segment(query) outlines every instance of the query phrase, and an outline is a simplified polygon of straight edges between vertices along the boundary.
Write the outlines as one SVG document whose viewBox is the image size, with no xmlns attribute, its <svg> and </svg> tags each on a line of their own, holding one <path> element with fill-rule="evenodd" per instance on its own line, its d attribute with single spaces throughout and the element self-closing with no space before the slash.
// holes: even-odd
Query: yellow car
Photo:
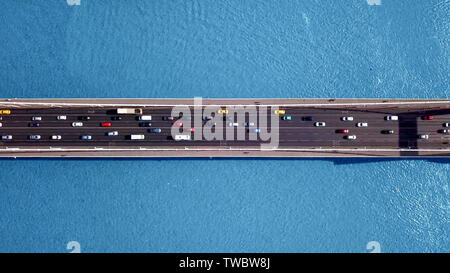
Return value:
<svg viewBox="0 0 450 273">
<path fill-rule="evenodd" d="M 7 115 L 11 114 L 11 111 L 9 110 L 0 110 L 0 114 L 4 114 Z"/>
<path fill-rule="evenodd" d="M 218 112 L 218 114 L 228 114 L 228 110 L 226 109 L 219 109 Z"/>
<path fill-rule="evenodd" d="M 285 110 L 276 110 L 275 109 L 274 114 L 278 114 L 283 115 L 286 113 Z"/>
</svg>

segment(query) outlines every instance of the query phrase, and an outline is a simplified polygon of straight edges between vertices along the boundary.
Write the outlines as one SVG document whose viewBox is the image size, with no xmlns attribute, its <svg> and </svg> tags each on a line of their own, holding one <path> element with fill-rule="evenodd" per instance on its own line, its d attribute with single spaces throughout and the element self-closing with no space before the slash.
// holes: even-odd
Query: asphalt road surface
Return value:
<svg viewBox="0 0 450 273">
<path fill-rule="evenodd" d="M 139 114 L 131 114 L 118 115 L 115 108 L 62 108 L 32 109 L 12 109 L 10 114 L 1 114 L 0 136 L 12 136 L 11 140 L 0 139 L 0 145 L 7 147 L 40 146 L 47 147 L 69 146 L 108 147 L 137 146 L 156 146 L 160 147 L 183 146 L 253 147 L 270 141 L 262 141 L 256 132 L 257 140 L 249 140 L 249 131 L 257 128 L 264 130 L 256 122 L 254 127 L 244 129 L 245 135 L 245 140 L 237 140 L 237 132 L 234 133 L 234 139 L 226 139 L 226 130 L 235 129 L 227 124 L 238 121 L 230 115 L 223 115 L 223 140 L 194 140 L 194 133 L 183 133 L 191 135 L 192 141 L 175 141 L 171 134 L 171 128 L 179 117 L 175 117 L 174 120 L 162 120 L 171 116 L 172 107 L 152 107 L 144 109 L 143 115 L 152 115 L 152 121 L 139 121 Z M 450 147 L 450 134 L 439 133 L 444 129 L 444 123 L 450 122 L 450 113 L 448 109 L 428 111 L 424 109 L 394 110 L 396 109 L 359 110 L 293 107 L 285 107 L 285 115 L 280 115 L 279 126 L 279 147 L 310 147 L 333 148 L 337 147 L 354 148 L 428 148 L 438 149 Z M 190 122 L 184 122 L 182 129 L 194 128 L 194 119 L 193 115 Z M 132 134 L 145 135 L 145 140 L 130 140 Z M 388 121 L 384 118 L 389 115 L 399 115 L 399 121 Z M 326 127 L 315 127 L 314 122 L 326 122 Z M 357 122 L 367 122 L 369 127 L 356 127 Z M 83 127 L 72 127 L 72 122 L 83 122 Z M 352 116 L 354 121 L 341 121 L 344 116 Z M 433 115 L 434 120 L 423 120 L 424 115 Z M 30 135 L 39 135 L 41 140 L 30 140 Z M 57 120 L 58 115 L 66 115 L 68 120 Z M 107 132 L 118 131 L 118 136 L 108 136 Z M 52 135 L 61 135 L 61 140 L 51 140 Z M 382 130 L 393 130 L 394 134 L 382 134 Z M 357 138 L 353 140 L 345 139 L 345 135 L 353 135 Z M 142 122 L 151 122 L 151 127 L 142 127 Z M 84 135 L 90 135 L 92 140 L 81 140 Z M 212 126 L 211 122 L 203 121 L 202 126 Z M 348 129 L 349 133 L 337 133 L 337 130 Z M 150 129 L 161 129 L 161 133 L 152 133 Z M 104 122 L 111 123 L 111 127 L 101 127 Z M 290 116 L 292 120 L 282 120 L 281 116 Z M 42 121 L 32 121 L 32 117 L 41 117 Z M 418 135 L 428 135 L 428 139 L 419 139 Z M 314 121 L 305 121 L 304 117 L 312 117 Z M 274 113 L 270 111 L 267 116 L 268 121 Z M 34 123 L 38 123 L 40 127 L 29 127 Z M 237 127 L 241 128 L 245 125 L 240 122 Z M 120 116 L 122 120 L 112 120 Z M 89 116 L 89 120 L 82 119 Z M 198 132 L 201 128 L 195 128 Z"/>
</svg>

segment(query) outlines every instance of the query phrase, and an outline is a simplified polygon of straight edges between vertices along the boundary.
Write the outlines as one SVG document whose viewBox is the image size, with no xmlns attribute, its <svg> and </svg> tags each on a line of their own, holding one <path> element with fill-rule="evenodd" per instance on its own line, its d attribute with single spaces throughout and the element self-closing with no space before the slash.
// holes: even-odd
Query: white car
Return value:
<svg viewBox="0 0 450 273">
<path fill-rule="evenodd" d="M 319 127 L 325 127 L 326 125 L 326 123 L 324 122 L 316 122 L 315 121 L 314 126 Z"/>
<path fill-rule="evenodd" d="M 419 135 L 419 139 L 429 140 L 427 139 L 429 139 L 429 135 L 423 134 L 421 135 Z"/>
<path fill-rule="evenodd" d="M 346 139 L 351 140 L 355 140 L 356 139 L 356 135 L 347 135 L 343 137 Z"/>
<path fill-rule="evenodd" d="M 368 127 L 368 123 L 366 122 L 360 122 L 355 125 L 358 127 Z"/>
<path fill-rule="evenodd" d="M 0 123 L 0 127 L 2 127 L 2 123 Z"/>
<path fill-rule="evenodd" d="M 450 123 L 445 123 L 444 122 L 443 127 L 450 127 Z"/>
<path fill-rule="evenodd" d="M 39 135 L 30 135 L 29 138 L 31 140 L 40 140 L 41 138 L 41 136 Z"/>
<path fill-rule="evenodd" d="M 231 127 L 235 126 L 233 127 L 238 127 L 238 125 L 240 124 L 231 122 L 230 121 L 229 126 Z"/>
<path fill-rule="evenodd" d="M 12 140 L 12 135 L 4 135 L 3 137 L 2 135 L 2 140 Z"/>
<path fill-rule="evenodd" d="M 61 138 L 61 135 L 52 135 L 51 138 L 53 140 L 61 140 L 62 136 Z"/>
<path fill-rule="evenodd" d="M 398 120 L 398 116 L 387 116 L 386 115 L 385 120 L 390 121 L 397 121 Z"/>
<path fill-rule="evenodd" d="M 38 116 L 34 116 L 33 118 L 32 116 L 32 121 L 41 121 L 42 119 L 42 117 Z"/>
<path fill-rule="evenodd" d="M 113 132 L 108 132 L 107 135 L 110 136 L 118 136 L 118 131 L 111 131 Z"/>
<path fill-rule="evenodd" d="M 72 127 L 82 127 L 83 125 L 83 123 L 81 122 L 73 122 L 72 125 Z"/>
<path fill-rule="evenodd" d="M 67 116 L 63 115 L 59 115 L 61 116 L 57 116 L 57 120 L 67 120 Z"/>
<path fill-rule="evenodd" d="M 349 117 L 341 117 L 341 120 L 344 121 L 352 121 L 355 119 L 351 116 L 347 116 Z"/>
</svg>

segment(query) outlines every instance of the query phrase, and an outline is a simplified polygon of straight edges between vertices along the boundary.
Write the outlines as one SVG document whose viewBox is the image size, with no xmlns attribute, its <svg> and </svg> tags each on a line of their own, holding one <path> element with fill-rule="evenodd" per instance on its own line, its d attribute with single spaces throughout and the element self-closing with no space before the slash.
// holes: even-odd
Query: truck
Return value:
<svg viewBox="0 0 450 273">
<path fill-rule="evenodd" d="M 142 135 L 132 134 L 130 137 L 131 140 L 142 140 L 146 137 L 143 135 Z"/>
<path fill-rule="evenodd" d="M 191 140 L 191 136 L 189 135 L 175 135 L 175 138 L 173 138 L 177 141 L 184 140 Z"/>
<path fill-rule="evenodd" d="M 117 110 L 117 114 L 142 114 L 143 112 L 143 110 L 139 108 L 118 108 Z"/>
</svg>

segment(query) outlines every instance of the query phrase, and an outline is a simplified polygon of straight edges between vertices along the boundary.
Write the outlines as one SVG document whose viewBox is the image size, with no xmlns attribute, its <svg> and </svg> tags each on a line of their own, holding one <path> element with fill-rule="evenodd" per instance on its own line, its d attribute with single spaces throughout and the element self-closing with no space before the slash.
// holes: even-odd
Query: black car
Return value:
<svg viewBox="0 0 450 273">
<path fill-rule="evenodd" d="M 394 130 L 382 130 L 381 133 L 384 134 L 394 134 Z"/>
<path fill-rule="evenodd" d="M 174 120 L 175 118 L 171 116 L 166 116 L 162 117 L 162 120 Z"/>
<path fill-rule="evenodd" d="M 111 117 L 111 120 L 116 120 L 114 121 L 122 120 L 122 117 L 118 116 L 115 116 Z"/>
<path fill-rule="evenodd" d="M 149 122 L 142 122 L 138 124 L 140 125 L 138 126 L 143 127 L 149 127 L 153 124 Z"/>
<path fill-rule="evenodd" d="M 87 121 L 91 119 L 89 116 L 82 116 L 78 118 L 80 120 Z"/>
<path fill-rule="evenodd" d="M 40 127 L 40 123 L 29 123 L 29 127 Z"/>
<path fill-rule="evenodd" d="M 303 119 L 301 120 L 306 121 L 312 121 L 315 119 L 311 116 L 306 116 L 301 118 Z"/>
</svg>

